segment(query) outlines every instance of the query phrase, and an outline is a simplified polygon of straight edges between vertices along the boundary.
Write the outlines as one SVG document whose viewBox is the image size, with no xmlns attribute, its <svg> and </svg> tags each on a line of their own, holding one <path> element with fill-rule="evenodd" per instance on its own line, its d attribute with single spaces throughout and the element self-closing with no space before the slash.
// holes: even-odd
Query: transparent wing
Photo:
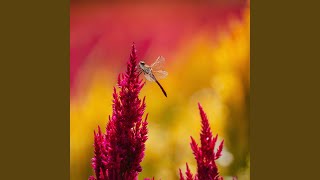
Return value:
<svg viewBox="0 0 320 180">
<path fill-rule="evenodd" d="M 157 79 L 162 79 L 167 77 L 168 73 L 168 72 L 162 70 L 158 70 L 156 71 L 152 71 L 154 75 Z"/>
<path fill-rule="evenodd" d="M 149 81 L 154 82 L 156 81 L 148 74 L 144 74 L 145 78 Z"/>
<path fill-rule="evenodd" d="M 161 70 L 164 64 L 165 60 L 166 59 L 162 56 L 159 56 L 154 63 L 150 66 L 154 71 L 159 70 Z"/>
</svg>

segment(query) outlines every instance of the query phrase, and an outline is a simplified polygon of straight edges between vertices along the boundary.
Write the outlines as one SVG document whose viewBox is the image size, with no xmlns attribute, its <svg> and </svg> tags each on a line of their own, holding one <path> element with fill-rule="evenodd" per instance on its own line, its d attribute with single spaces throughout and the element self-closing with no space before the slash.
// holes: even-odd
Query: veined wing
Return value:
<svg viewBox="0 0 320 180">
<path fill-rule="evenodd" d="M 168 74 L 169 73 L 163 70 L 158 70 L 154 71 L 155 70 L 152 71 L 154 75 L 157 79 L 162 79 L 167 77 Z"/>
<path fill-rule="evenodd" d="M 154 82 L 156 81 L 148 74 L 144 74 L 145 78 L 149 81 Z"/>
<path fill-rule="evenodd" d="M 154 71 L 161 70 L 163 65 L 165 61 L 165 58 L 163 56 L 159 56 L 154 63 L 150 66 Z"/>
</svg>

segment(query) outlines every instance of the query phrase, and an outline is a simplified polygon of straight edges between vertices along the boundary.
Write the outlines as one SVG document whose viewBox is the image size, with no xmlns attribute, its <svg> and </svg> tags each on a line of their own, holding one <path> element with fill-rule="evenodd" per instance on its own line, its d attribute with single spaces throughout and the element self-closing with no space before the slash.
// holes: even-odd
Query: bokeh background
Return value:
<svg viewBox="0 0 320 180">
<path fill-rule="evenodd" d="M 154 176 L 158 179 L 169 180 L 178 179 L 178 168 L 184 169 L 187 161 L 194 173 L 196 169 L 196 164 L 189 144 L 191 135 L 199 142 L 200 118 L 197 102 L 201 103 L 210 120 L 212 131 L 219 134 L 219 140 L 225 139 L 225 147 L 221 158 L 218 162 L 220 173 L 228 179 L 232 176 L 236 176 L 240 179 L 250 179 L 249 124 L 250 66 L 250 2 L 243 0 L 187 1 L 113 1 L 75 0 L 71 3 L 70 12 L 70 162 L 71 180 L 81 180 L 86 179 L 92 174 L 91 161 L 93 154 L 93 131 L 99 125 L 104 129 L 112 109 L 112 89 L 116 84 L 117 75 L 125 70 L 132 43 L 135 42 L 139 58 L 151 64 L 160 54 L 166 58 L 165 70 L 169 72 L 168 78 L 160 80 L 167 92 L 169 98 L 165 98 L 156 84 L 147 82 L 140 95 L 146 97 L 147 106 L 146 110 L 149 114 L 149 138 L 146 144 L 146 153 L 142 164 L 143 170 L 138 179 Z"/>
</svg>

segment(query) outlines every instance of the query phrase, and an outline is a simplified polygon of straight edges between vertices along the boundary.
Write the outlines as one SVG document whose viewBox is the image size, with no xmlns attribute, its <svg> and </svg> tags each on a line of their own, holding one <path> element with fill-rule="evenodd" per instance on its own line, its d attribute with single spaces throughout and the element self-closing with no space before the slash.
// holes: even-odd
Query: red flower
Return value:
<svg viewBox="0 0 320 180">
<path fill-rule="evenodd" d="M 134 45 L 133 45 L 129 61 L 127 64 L 127 69 L 125 74 L 120 74 L 118 77 L 118 85 L 120 89 L 118 93 L 115 87 L 114 89 L 113 98 L 113 111 L 106 128 L 106 133 L 102 134 L 98 126 L 98 133 L 94 133 L 94 148 L 95 146 L 94 157 L 92 160 L 92 164 L 95 174 L 95 178 L 91 175 L 88 180 L 130 180 L 137 179 L 138 175 L 142 170 L 142 168 L 140 164 L 144 156 L 145 144 L 147 137 L 147 114 L 144 120 L 142 120 L 146 105 L 145 104 L 145 97 L 142 101 L 138 96 L 144 84 L 139 78 L 139 74 L 136 68 L 137 64 L 137 59 Z"/>
<path fill-rule="evenodd" d="M 197 174 L 195 174 L 194 178 L 189 169 L 188 164 L 186 164 L 186 176 L 187 180 L 221 180 L 224 178 L 220 176 L 219 175 L 219 174 L 217 166 L 215 162 L 222 154 L 223 145 L 224 141 L 221 142 L 216 152 L 214 151 L 216 144 L 218 136 L 213 137 L 207 117 L 200 104 L 198 104 L 200 112 L 202 127 L 201 133 L 200 136 L 201 143 L 201 147 L 200 148 L 195 141 L 191 136 L 191 142 L 190 144 L 193 151 L 193 153 L 197 162 Z M 180 173 L 180 180 L 184 180 L 184 177 L 181 171 L 181 169 L 179 169 Z"/>
</svg>

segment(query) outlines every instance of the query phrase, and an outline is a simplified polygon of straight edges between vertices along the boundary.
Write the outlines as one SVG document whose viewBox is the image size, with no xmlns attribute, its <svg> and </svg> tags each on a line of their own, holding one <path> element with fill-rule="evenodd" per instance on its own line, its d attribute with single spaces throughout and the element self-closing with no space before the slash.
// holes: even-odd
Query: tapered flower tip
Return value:
<svg viewBox="0 0 320 180">
<path fill-rule="evenodd" d="M 188 163 L 186 163 L 186 176 L 187 180 L 193 180 L 193 174 L 192 174 L 188 165 Z"/>
<path fill-rule="evenodd" d="M 184 177 L 182 172 L 180 168 L 179 169 L 180 180 L 184 180 Z"/>
<path fill-rule="evenodd" d="M 186 166 L 187 172 L 189 169 L 188 162 L 187 164 L 186 162 Z"/>
<path fill-rule="evenodd" d="M 203 108 L 199 102 L 198 104 L 198 109 L 199 107 L 201 117 L 203 117 L 205 115 L 206 116 L 204 111 Z"/>
<path fill-rule="evenodd" d="M 134 58 L 136 53 L 135 43 L 133 41 L 132 46 L 132 50 L 131 54 Z"/>
<path fill-rule="evenodd" d="M 190 135 L 191 142 L 195 144 L 197 144 L 193 137 L 191 136 Z"/>
<path fill-rule="evenodd" d="M 135 43 L 133 41 L 132 46 L 132 51 L 136 51 L 135 47 Z"/>
<path fill-rule="evenodd" d="M 223 139 L 219 146 L 217 151 L 215 159 L 216 159 L 220 158 L 222 154 L 222 150 L 224 145 L 224 141 Z"/>
<path fill-rule="evenodd" d="M 198 101 L 198 105 L 199 109 L 202 109 L 202 107 L 200 103 Z"/>
<path fill-rule="evenodd" d="M 145 120 L 143 121 L 147 122 L 148 116 L 148 112 L 145 117 Z"/>
<path fill-rule="evenodd" d="M 98 126 L 98 133 L 101 134 L 101 129 L 99 125 Z"/>
</svg>

